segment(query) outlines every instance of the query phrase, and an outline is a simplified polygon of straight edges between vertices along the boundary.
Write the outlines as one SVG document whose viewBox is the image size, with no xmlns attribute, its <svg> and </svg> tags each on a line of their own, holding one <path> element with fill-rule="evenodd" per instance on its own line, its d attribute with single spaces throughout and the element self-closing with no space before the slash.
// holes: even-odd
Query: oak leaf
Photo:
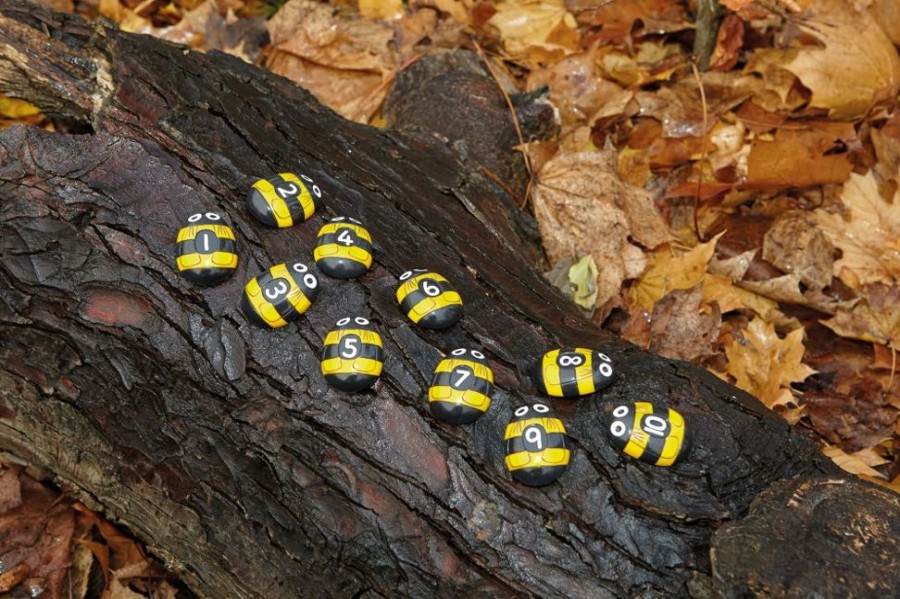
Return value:
<svg viewBox="0 0 900 599">
<path fill-rule="evenodd" d="M 728 361 L 727 372 L 735 378 L 735 385 L 754 395 L 770 408 L 780 405 L 788 406 L 792 403 L 791 384 L 803 381 L 816 371 L 801 362 L 805 349 L 802 339 L 804 332 L 802 328 L 795 329 L 782 338 L 778 336 L 774 326 L 758 317 L 750 321 L 741 338 L 735 337 L 724 347 Z"/>
</svg>

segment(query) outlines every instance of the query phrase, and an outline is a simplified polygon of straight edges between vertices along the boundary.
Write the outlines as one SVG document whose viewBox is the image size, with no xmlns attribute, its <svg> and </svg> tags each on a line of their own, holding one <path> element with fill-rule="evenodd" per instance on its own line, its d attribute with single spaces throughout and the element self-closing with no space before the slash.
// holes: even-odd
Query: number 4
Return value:
<svg viewBox="0 0 900 599">
<path fill-rule="evenodd" d="M 337 240 L 347 246 L 354 245 L 354 240 L 349 230 L 347 229 L 341 229 L 341 233 L 337 236 Z"/>
</svg>

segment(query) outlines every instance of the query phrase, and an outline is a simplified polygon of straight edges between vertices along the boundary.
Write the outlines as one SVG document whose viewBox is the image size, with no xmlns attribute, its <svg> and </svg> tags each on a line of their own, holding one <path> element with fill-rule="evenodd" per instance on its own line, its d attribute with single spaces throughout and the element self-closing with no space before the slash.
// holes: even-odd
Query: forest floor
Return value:
<svg viewBox="0 0 900 599">
<path fill-rule="evenodd" d="M 900 492 L 900 374 L 896 373 L 900 331 L 900 4 L 892 0 L 731 0 L 691 2 L 664 0 L 506 0 L 498 2 L 464 0 L 40 0 L 54 9 L 111 19 L 123 29 L 158 36 L 196 49 L 228 52 L 291 79 L 347 119 L 385 127 L 380 110 L 395 74 L 428 54 L 461 48 L 477 51 L 508 96 L 546 86 L 561 121 L 553 141 L 520 140 L 533 180 L 519 204 L 536 217 L 548 261 L 540 267 L 597 323 L 663 356 L 695 362 L 751 393 L 821 444 L 823 451 L 847 471 Z M 0 594 L 30 581 L 44 588 L 100 589 L 71 594 L 114 598 L 190 596 L 145 559 L 136 545 L 84 507 L 41 489 L 12 462 L 0 471 L 0 517 L 8 524 L 43 512 L 58 542 L 36 557 L 33 569 L 0 575 Z M 21 122 L 53 127 L 35 107 L 0 95 L 0 128 Z M 72 560 L 52 553 L 67 544 L 79 547 L 89 566 L 61 567 Z"/>
</svg>

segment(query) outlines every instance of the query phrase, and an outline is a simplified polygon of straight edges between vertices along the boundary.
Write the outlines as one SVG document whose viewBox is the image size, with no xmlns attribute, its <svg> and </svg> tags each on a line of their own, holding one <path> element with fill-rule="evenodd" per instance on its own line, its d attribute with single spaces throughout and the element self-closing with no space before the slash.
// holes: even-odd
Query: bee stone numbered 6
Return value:
<svg viewBox="0 0 900 599">
<path fill-rule="evenodd" d="M 455 324 L 461 319 L 463 312 L 463 302 L 459 294 L 444 277 L 437 273 L 421 269 L 404 272 L 399 278 L 400 282 L 396 292 L 397 300 L 403 312 L 417 325 L 430 329 L 445 329 Z"/>
</svg>

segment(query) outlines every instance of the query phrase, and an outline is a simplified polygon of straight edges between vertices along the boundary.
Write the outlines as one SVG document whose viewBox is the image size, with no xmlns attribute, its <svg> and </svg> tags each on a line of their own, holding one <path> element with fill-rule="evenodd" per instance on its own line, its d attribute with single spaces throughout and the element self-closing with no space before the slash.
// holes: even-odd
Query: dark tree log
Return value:
<svg viewBox="0 0 900 599">
<path fill-rule="evenodd" d="M 800 581 L 818 589 L 834 589 L 839 574 L 813 576 L 832 555 L 877 579 L 850 578 L 842 589 L 859 596 L 883 596 L 898 585 L 898 503 L 890 493 L 843 476 L 815 447 L 749 396 L 693 366 L 665 360 L 625 343 L 587 323 L 509 243 L 519 236 L 492 181 L 464 169 L 449 149 L 343 121 L 290 83 L 220 53 L 205 54 L 9 0 L 0 7 L 0 88 L 90 127 L 91 134 L 71 135 L 18 127 L 0 133 L 0 447 L 53 472 L 59 484 L 132 529 L 199 594 L 216 598 L 381 595 L 604 597 L 773 592 L 791 588 L 782 566 L 774 567 L 766 543 L 778 531 L 820 528 L 816 506 L 825 496 L 854 523 L 821 554 L 815 536 L 789 539 Z M 576 448 L 571 469 L 552 486 L 536 489 L 512 483 L 502 466 L 502 430 L 513 409 L 536 396 L 527 374 L 537 356 L 560 344 L 603 348 L 615 359 L 619 380 L 599 397 L 553 403 Z M 321 296 L 299 323 L 274 332 L 251 327 L 236 307 L 244 281 L 274 262 L 309 258 L 323 215 L 354 214 L 364 219 L 376 239 L 377 265 L 359 281 L 322 280 Z M 616 403 L 647 400 L 681 410 L 695 436 L 689 459 L 669 470 L 625 459 L 609 445 L 603 431 L 604 414 Z M 432 420 L 422 400 L 441 353 L 461 346 L 483 346 L 496 375 L 497 393 L 489 413 L 471 426 L 453 427 Z M 385 339 L 385 373 L 374 391 L 351 395 L 330 390 L 318 372 L 322 338 L 338 317 L 357 313 L 372 316 Z M 224 212 L 238 235 L 241 260 L 237 276 L 218 287 L 199 290 L 174 272 L 174 235 L 189 214 L 208 210 Z M 242 198 L 254 178 L 281 170 L 307 171 L 329 193 L 325 208 L 309 223 L 282 231 L 267 230 L 247 216 Z M 444 272 L 467 300 L 464 320 L 446 332 L 425 332 L 403 319 L 393 297 L 399 272 L 422 265 Z M 790 497 L 801 485 L 815 490 L 810 503 Z M 740 555 L 743 539 L 753 537 L 752 551 Z"/>
</svg>

